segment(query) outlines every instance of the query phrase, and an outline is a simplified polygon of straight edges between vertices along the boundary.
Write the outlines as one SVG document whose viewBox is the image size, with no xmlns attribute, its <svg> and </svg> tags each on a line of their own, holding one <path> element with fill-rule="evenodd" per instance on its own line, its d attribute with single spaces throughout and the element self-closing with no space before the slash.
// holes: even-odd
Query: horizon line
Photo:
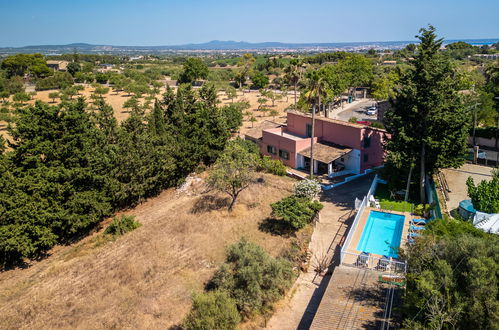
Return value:
<svg viewBox="0 0 499 330">
<path fill-rule="evenodd" d="M 194 42 L 179 44 L 166 44 L 144 45 L 123 45 L 100 43 L 79 42 L 63 43 L 57 44 L 53 43 L 39 44 L 31 44 L 20 46 L 0 46 L 0 48 L 24 48 L 29 47 L 52 46 L 64 46 L 79 45 L 101 46 L 124 47 L 173 47 L 208 44 L 215 42 L 228 42 L 237 43 L 256 44 L 275 43 L 297 45 L 309 45 L 332 44 L 347 44 L 370 43 L 382 43 L 399 42 L 418 43 L 418 39 L 408 40 L 388 40 L 384 41 L 380 40 L 376 41 L 341 41 L 319 42 L 294 42 L 272 41 L 262 41 L 258 42 L 229 40 L 224 40 L 215 39 L 204 42 L 200 42 L 196 43 Z M 454 41 L 488 40 L 499 40 L 499 37 L 483 37 L 479 38 L 460 38 L 444 39 L 443 42 Z"/>
</svg>

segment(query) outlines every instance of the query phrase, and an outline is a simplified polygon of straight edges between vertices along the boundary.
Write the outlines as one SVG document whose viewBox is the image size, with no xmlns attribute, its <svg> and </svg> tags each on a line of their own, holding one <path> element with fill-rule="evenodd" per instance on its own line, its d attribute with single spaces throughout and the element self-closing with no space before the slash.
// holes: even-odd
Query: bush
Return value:
<svg viewBox="0 0 499 330">
<path fill-rule="evenodd" d="M 499 170 L 495 170 L 493 173 L 493 178 L 489 181 L 485 180 L 481 181 L 478 185 L 475 185 L 473 178 L 469 177 L 466 183 L 468 188 L 468 194 L 472 201 L 474 208 L 479 211 L 487 213 L 499 213 Z"/>
<path fill-rule="evenodd" d="M 265 88 L 267 87 L 269 83 L 269 79 L 268 76 L 261 72 L 256 72 L 251 78 L 253 85 L 252 83 L 252 88 L 256 89 L 260 89 Z"/>
<path fill-rule="evenodd" d="M 275 203 L 271 204 L 272 212 L 272 216 L 273 216 L 285 222 L 290 227 L 296 230 L 303 228 L 309 223 L 311 222 L 316 215 L 324 206 L 318 201 L 311 201 L 305 198 L 301 198 L 296 196 L 288 196 Z"/>
<path fill-rule="evenodd" d="M 476 127 L 475 132 L 475 136 L 478 137 L 486 138 L 488 139 L 495 138 L 496 134 L 497 127 L 493 126 L 488 126 L 490 127 Z M 471 137 L 473 133 L 473 131 L 471 127 L 469 134 Z"/>
<path fill-rule="evenodd" d="M 306 198 L 310 200 L 311 200 L 318 196 L 321 191 L 321 186 L 317 181 L 313 180 L 306 179 L 306 180 L 299 181 L 299 182 L 295 184 L 294 192 L 297 197 Z"/>
<path fill-rule="evenodd" d="M 70 86 L 74 84 L 72 76 L 67 72 L 57 72 L 54 75 L 43 79 L 39 79 L 36 83 L 35 88 L 37 91 L 43 90 L 56 89 L 61 89 Z"/>
<path fill-rule="evenodd" d="M 227 330 L 231 329 L 235 329 L 240 320 L 240 316 L 237 309 L 234 298 L 233 300 L 226 291 L 215 291 L 204 293 L 194 296 L 192 309 L 186 318 L 182 326 L 187 329 L 198 329 L 202 330 L 215 329 Z"/>
<path fill-rule="evenodd" d="M 274 160 L 272 159 L 268 156 L 263 156 L 261 159 L 257 168 L 257 170 L 262 171 L 264 171 L 275 175 L 282 176 L 286 175 L 286 168 L 284 164 L 279 160 Z"/>
<path fill-rule="evenodd" d="M 134 216 L 129 216 L 123 215 L 119 217 L 115 217 L 108 227 L 106 228 L 105 233 L 115 236 L 120 236 L 126 233 L 134 230 L 140 227 L 142 225 L 136 221 Z"/>
<path fill-rule="evenodd" d="M 272 257 L 261 247 L 253 243 L 249 242 L 243 238 L 237 243 L 228 247 L 226 261 L 215 274 L 211 282 L 214 287 L 228 292 L 235 301 L 238 309 L 244 317 L 248 317 L 255 313 L 265 314 L 272 309 L 272 305 L 284 295 L 286 290 L 290 287 L 295 275 L 292 269 L 292 265 L 289 261 L 282 259 L 276 259 Z"/>
</svg>

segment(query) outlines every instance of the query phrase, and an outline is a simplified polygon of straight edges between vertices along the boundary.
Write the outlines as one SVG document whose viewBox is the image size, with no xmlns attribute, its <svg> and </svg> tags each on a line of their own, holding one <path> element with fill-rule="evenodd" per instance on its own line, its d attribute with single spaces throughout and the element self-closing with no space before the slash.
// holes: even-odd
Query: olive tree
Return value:
<svg viewBox="0 0 499 330">
<path fill-rule="evenodd" d="M 231 212 L 235 204 L 240 193 L 250 185 L 254 178 L 254 173 L 258 160 L 256 155 L 249 152 L 235 141 L 230 141 L 222 154 L 215 163 L 208 179 L 208 185 L 213 188 L 228 194 L 232 200 L 228 209 Z"/>
</svg>

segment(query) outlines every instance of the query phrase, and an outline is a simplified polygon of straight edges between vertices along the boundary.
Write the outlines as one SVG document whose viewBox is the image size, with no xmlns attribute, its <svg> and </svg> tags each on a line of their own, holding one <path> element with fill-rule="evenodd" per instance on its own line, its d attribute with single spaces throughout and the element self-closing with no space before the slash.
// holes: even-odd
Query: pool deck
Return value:
<svg viewBox="0 0 499 330">
<path fill-rule="evenodd" d="M 358 223 L 356 227 L 349 245 L 346 251 L 355 254 L 359 254 L 363 252 L 356 249 L 358 245 L 368 218 L 371 211 L 377 211 L 401 215 L 405 216 L 401 240 L 400 247 L 404 247 L 407 242 L 407 238 L 409 231 L 410 225 L 410 221 L 412 217 L 411 212 L 403 212 L 391 211 L 369 207 L 366 207 L 361 215 Z M 349 264 L 353 264 L 356 260 L 357 256 L 351 255 L 346 255 L 345 258 L 344 263 Z M 381 258 L 383 256 L 375 254 L 370 254 L 374 257 Z"/>
</svg>

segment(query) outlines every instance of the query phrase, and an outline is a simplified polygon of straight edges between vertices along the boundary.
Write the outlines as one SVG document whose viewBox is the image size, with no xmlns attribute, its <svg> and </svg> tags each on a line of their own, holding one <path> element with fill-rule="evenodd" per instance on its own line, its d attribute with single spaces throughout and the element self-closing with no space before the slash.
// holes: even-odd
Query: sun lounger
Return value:
<svg viewBox="0 0 499 330">
<path fill-rule="evenodd" d="M 426 225 L 429 221 L 430 220 L 422 219 L 413 218 L 411 222 L 412 225 L 422 226 Z"/>
<path fill-rule="evenodd" d="M 369 260 L 370 254 L 371 253 L 363 252 L 362 252 L 357 259 L 356 264 L 356 266 L 364 267 L 368 267 Z"/>
<path fill-rule="evenodd" d="M 376 267 L 377 270 L 382 271 L 386 271 L 390 270 L 391 264 L 391 258 L 387 256 L 383 256 L 380 260 L 379 258 L 378 264 Z"/>
<path fill-rule="evenodd" d="M 375 199 L 373 195 L 371 195 L 369 199 L 369 200 L 371 207 L 375 207 L 379 209 L 381 208 L 379 201 L 380 200 Z"/>
<path fill-rule="evenodd" d="M 410 232 L 408 235 L 409 238 L 419 237 L 423 236 L 421 234 L 413 232 Z"/>
<path fill-rule="evenodd" d="M 411 225 L 410 228 L 411 231 L 425 230 L 425 228 L 426 227 L 422 226 Z"/>
</svg>

